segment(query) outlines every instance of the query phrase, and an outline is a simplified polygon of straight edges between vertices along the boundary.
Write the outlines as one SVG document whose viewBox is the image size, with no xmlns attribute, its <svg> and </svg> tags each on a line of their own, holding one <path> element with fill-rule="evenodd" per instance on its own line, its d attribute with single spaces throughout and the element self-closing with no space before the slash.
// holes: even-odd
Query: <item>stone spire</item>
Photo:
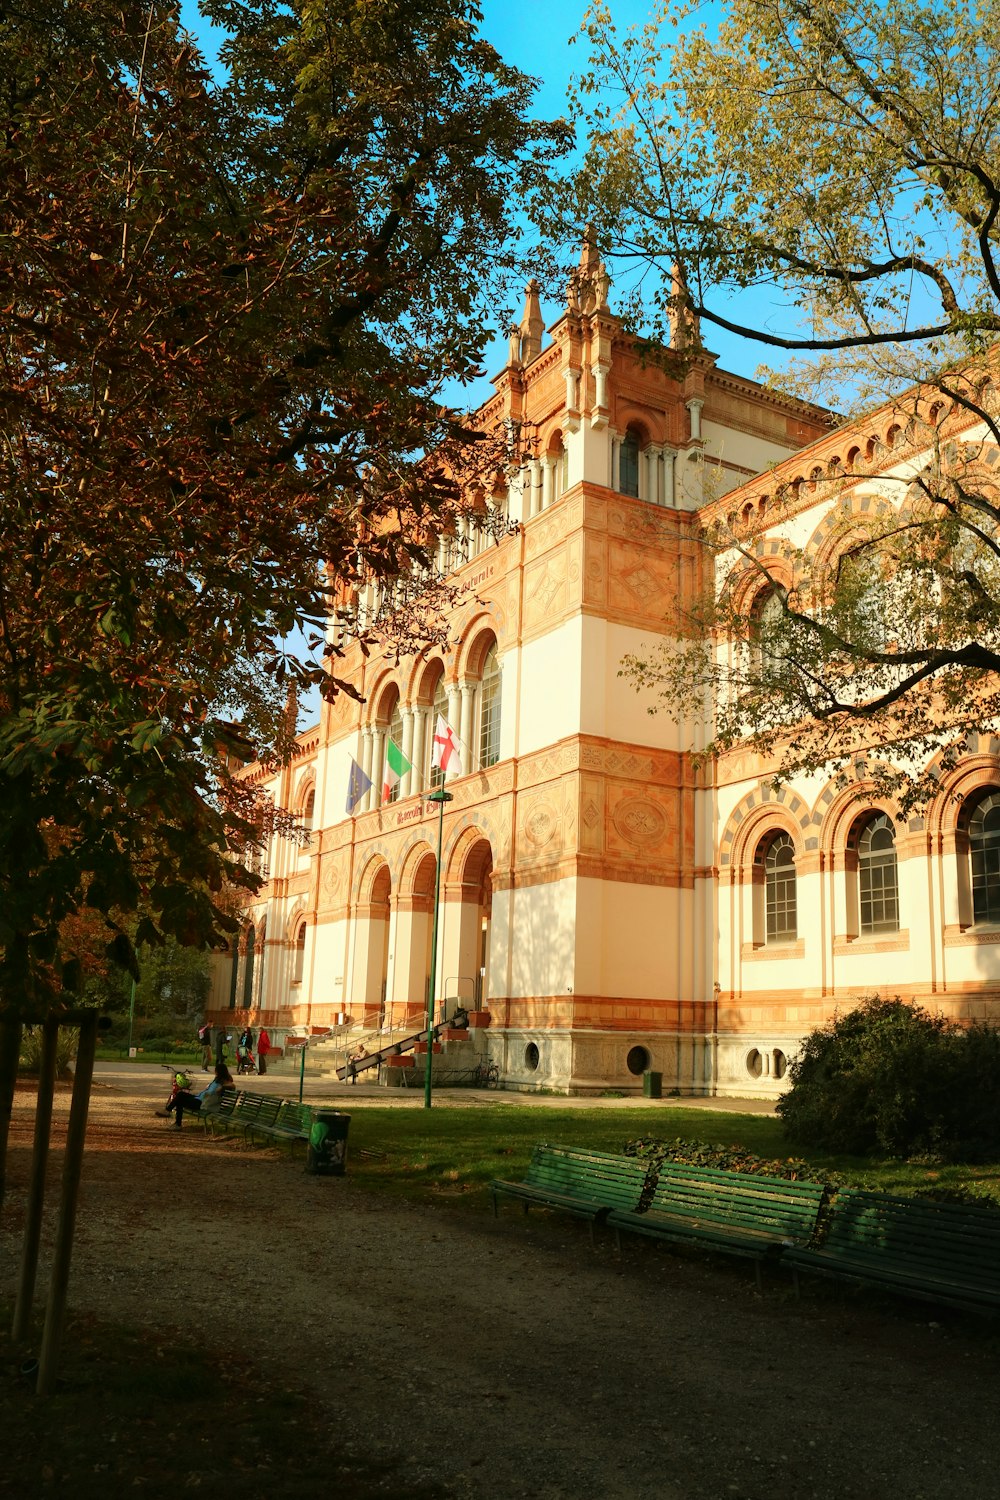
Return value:
<svg viewBox="0 0 1000 1500">
<path fill-rule="evenodd" d="M 524 310 L 520 325 L 521 347 L 521 358 L 524 363 L 528 363 L 540 353 L 544 328 L 544 322 L 540 306 L 540 283 L 533 277 L 527 284 Z"/>
<path fill-rule="evenodd" d="M 570 311 L 586 314 L 607 310 L 607 295 L 611 280 L 598 253 L 596 229 L 590 223 L 584 232 L 578 268 L 572 273 L 567 290 L 567 306 Z"/>
<path fill-rule="evenodd" d="M 669 317 L 670 335 L 670 347 L 675 350 L 688 351 L 701 347 L 700 321 L 692 311 L 690 295 L 681 265 L 675 262 L 672 268 Z"/>
</svg>

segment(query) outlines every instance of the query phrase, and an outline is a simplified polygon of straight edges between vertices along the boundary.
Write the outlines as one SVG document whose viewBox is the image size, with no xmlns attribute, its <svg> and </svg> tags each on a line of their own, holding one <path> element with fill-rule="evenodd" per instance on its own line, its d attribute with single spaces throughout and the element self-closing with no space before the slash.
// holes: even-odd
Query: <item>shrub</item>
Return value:
<svg viewBox="0 0 1000 1500">
<path fill-rule="evenodd" d="M 22 1035 L 19 1057 L 19 1070 L 26 1074 L 36 1074 L 40 1072 L 43 1041 L 43 1027 L 25 1027 Z M 66 1078 L 70 1072 L 70 1064 L 76 1054 L 79 1037 L 78 1028 L 61 1027 L 58 1032 L 56 1047 L 56 1077 Z"/>
<path fill-rule="evenodd" d="M 816 1168 L 806 1161 L 792 1158 L 782 1159 L 765 1159 L 737 1144 L 721 1146 L 681 1137 L 670 1140 L 639 1138 L 626 1142 L 623 1153 L 660 1166 L 665 1161 L 724 1171 L 738 1172 L 797 1181 L 812 1181 L 835 1188 L 841 1186 L 845 1180 L 839 1174 Z"/>
<path fill-rule="evenodd" d="M 793 1144 L 863 1156 L 909 1157 L 920 1153 L 948 1160 L 981 1160 L 1000 1151 L 1000 1116 L 992 1103 L 1000 1067 L 1000 1033 L 985 1027 L 962 1028 L 897 997 L 888 1000 L 872 995 L 850 1012 L 838 1016 L 809 1035 L 789 1067 L 790 1088 L 776 1107 Z"/>
</svg>

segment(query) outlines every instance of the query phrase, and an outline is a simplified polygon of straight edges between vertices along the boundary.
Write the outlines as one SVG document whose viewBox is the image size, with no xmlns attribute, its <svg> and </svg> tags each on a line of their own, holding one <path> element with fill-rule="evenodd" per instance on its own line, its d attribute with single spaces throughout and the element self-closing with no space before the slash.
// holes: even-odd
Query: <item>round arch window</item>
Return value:
<svg viewBox="0 0 1000 1500">
<path fill-rule="evenodd" d="M 746 1069 L 749 1075 L 754 1078 L 758 1078 L 762 1075 L 763 1069 L 763 1061 L 762 1056 L 759 1050 L 755 1048 L 748 1053 L 746 1060 Z"/>
<path fill-rule="evenodd" d="M 529 1071 L 535 1071 L 539 1067 L 540 1055 L 538 1046 L 533 1042 L 526 1045 L 524 1051 L 524 1066 Z"/>
<path fill-rule="evenodd" d="M 626 1058 L 626 1065 L 631 1075 L 639 1076 L 650 1068 L 651 1057 L 648 1049 L 642 1046 L 634 1046 L 629 1051 Z"/>
</svg>

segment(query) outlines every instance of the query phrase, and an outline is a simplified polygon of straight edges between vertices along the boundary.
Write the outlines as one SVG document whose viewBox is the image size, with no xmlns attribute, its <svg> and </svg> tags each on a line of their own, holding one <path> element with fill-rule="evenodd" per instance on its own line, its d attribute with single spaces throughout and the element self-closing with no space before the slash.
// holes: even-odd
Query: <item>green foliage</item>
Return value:
<svg viewBox="0 0 1000 1500">
<path fill-rule="evenodd" d="M 726 1145 L 712 1144 L 701 1140 L 679 1137 L 669 1140 L 646 1137 L 640 1137 L 625 1143 L 624 1153 L 655 1164 L 670 1161 L 693 1166 L 799 1181 L 817 1182 L 835 1189 L 844 1184 L 845 1178 L 838 1172 L 817 1167 L 802 1159 L 790 1158 L 767 1159 L 739 1144 Z"/>
<path fill-rule="evenodd" d="M 842 410 L 894 399 L 895 440 L 920 458 L 886 477 L 887 455 L 847 438 L 835 462 L 826 451 L 814 486 L 842 540 L 837 573 L 772 529 L 791 590 L 775 585 L 780 563 L 760 541 L 761 527 L 707 505 L 708 597 L 672 638 L 625 659 L 623 675 L 680 723 L 713 707 L 710 753 L 748 743 L 773 758 L 782 776 L 850 765 L 860 746 L 895 746 L 894 766 L 868 770 L 903 806 L 934 794 L 939 784 L 920 768 L 1000 713 L 1000 594 L 998 583 L 1000 504 L 991 465 L 1000 439 L 1000 404 L 984 384 L 1000 329 L 1000 188 L 993 165 L 1000 143 L 995 81 L 1000 70 L 1000 2 L 940 5 L 933 0 L 729 0 L 719 21 L 701 4 L 659 0 L 648 23 L 618 32 L 609 0 L 593 0 L 582 27 L 590 65 L 576 84 L 572 108 L 588 149 L 569 177 L 540 189 L 539 217 L 549 235 L 566 241 L 581 218 L 598 224 L 600 251 L 611 267 L 619 262 L 633 283 L 632 329 L 677 377 L 702 357 L 715 327 L 784 352 L 779 384 Z M 776 605 L 765 640 L 755 640 L 752 607 L 770 593 Z M 881 471 L 879 501 L 858 506 L 849 490 Z M 777 487 L 776 502 L 799 505 L 799 489 Z M 763 287 L 773 287 L 768 318 L 758 316 Z"/>
<path fill-rule="evenodd" d="M 19 1071 L 27 1075 L 40 1073 L 43 1041 L 43 1028 L 39 1026 L 27 1026 L 23 1029 L 19 1059 Z M 56 1077 L 62 1079 L 70 1075 L 70 1064 L 76 1055 L 79 1033 L 77 1028 L 60 1027 L 57 1035 L 56 1050 Z"/>
<path fill-rule="evenodd" d="M 83 977 L 64 922 L 85 908 L 102 918 L 106 958 L 137 973 L 132 944 L 172 938 L 193 948 L 221 942 L 236 925 L 221 896 L 226 884 L 257 890 L 247 855 L 272 832 L 274 810 L 254 785 L 231 774 L 231 760 L 288 751 L 289 713 L 273 720 L 286 676 L 334 695 L 341 649 L 326 642 L 326 617 L 369 580 L 410 579 L 469 500 L 464 481 L 496 472 L 499 450 L 441 404 L 441 385 L 473 378 L 520 235 L 511 213 L 542 160 L 561 150 L 565 129 L 530 119 L 532 84 L 478 36 L 476 7 L 447 0 L 348 0 L 252 5 L 212 0 L 203 9 L 225 32 L 225 81 L 212 79 L 173 7 L 27 0 L 0 15 L 0 176 L 6 191 L 0 269 L 4 369 L 0 406 L 0 1004 L 30 1015 L 59 1002 Z M 311 637 L 301 660 L 272 646 L 299 626 Z M 252 698 L 242 732 L 228 722 L 233 699 Z M 253 680 L 255 664 L 268 670 L 272 692 Z"/>
<path fill-rule="evenodd" d="M 1000 1152 L 1000 1115 L 995 1106 L 996 1086 L 1000 1071 L 1000 1032 L 983 1026 L 964 1029 L 903 1000 L 873 996 L 810 1034 L 789 1066 L 790 1088 L 776 1106 L 790 1140 L 796 1144 L 862 1156 L 929 1157 L 941 1160 L 986 1160 Z"/>
</svg>

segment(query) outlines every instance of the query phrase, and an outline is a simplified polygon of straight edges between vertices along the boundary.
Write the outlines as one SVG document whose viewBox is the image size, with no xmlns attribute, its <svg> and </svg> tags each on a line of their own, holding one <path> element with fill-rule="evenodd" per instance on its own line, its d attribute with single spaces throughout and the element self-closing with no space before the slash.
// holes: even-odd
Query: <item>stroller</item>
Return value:
<svg viewBox="0 0 1000 1500">
<path fill-rule="evenodd" d="M 237 1075 L 256 1074 L 257 1068 L 253 1054 L 249 1047 L 241 1043 L 237 1048 Z"/>
</svg>

